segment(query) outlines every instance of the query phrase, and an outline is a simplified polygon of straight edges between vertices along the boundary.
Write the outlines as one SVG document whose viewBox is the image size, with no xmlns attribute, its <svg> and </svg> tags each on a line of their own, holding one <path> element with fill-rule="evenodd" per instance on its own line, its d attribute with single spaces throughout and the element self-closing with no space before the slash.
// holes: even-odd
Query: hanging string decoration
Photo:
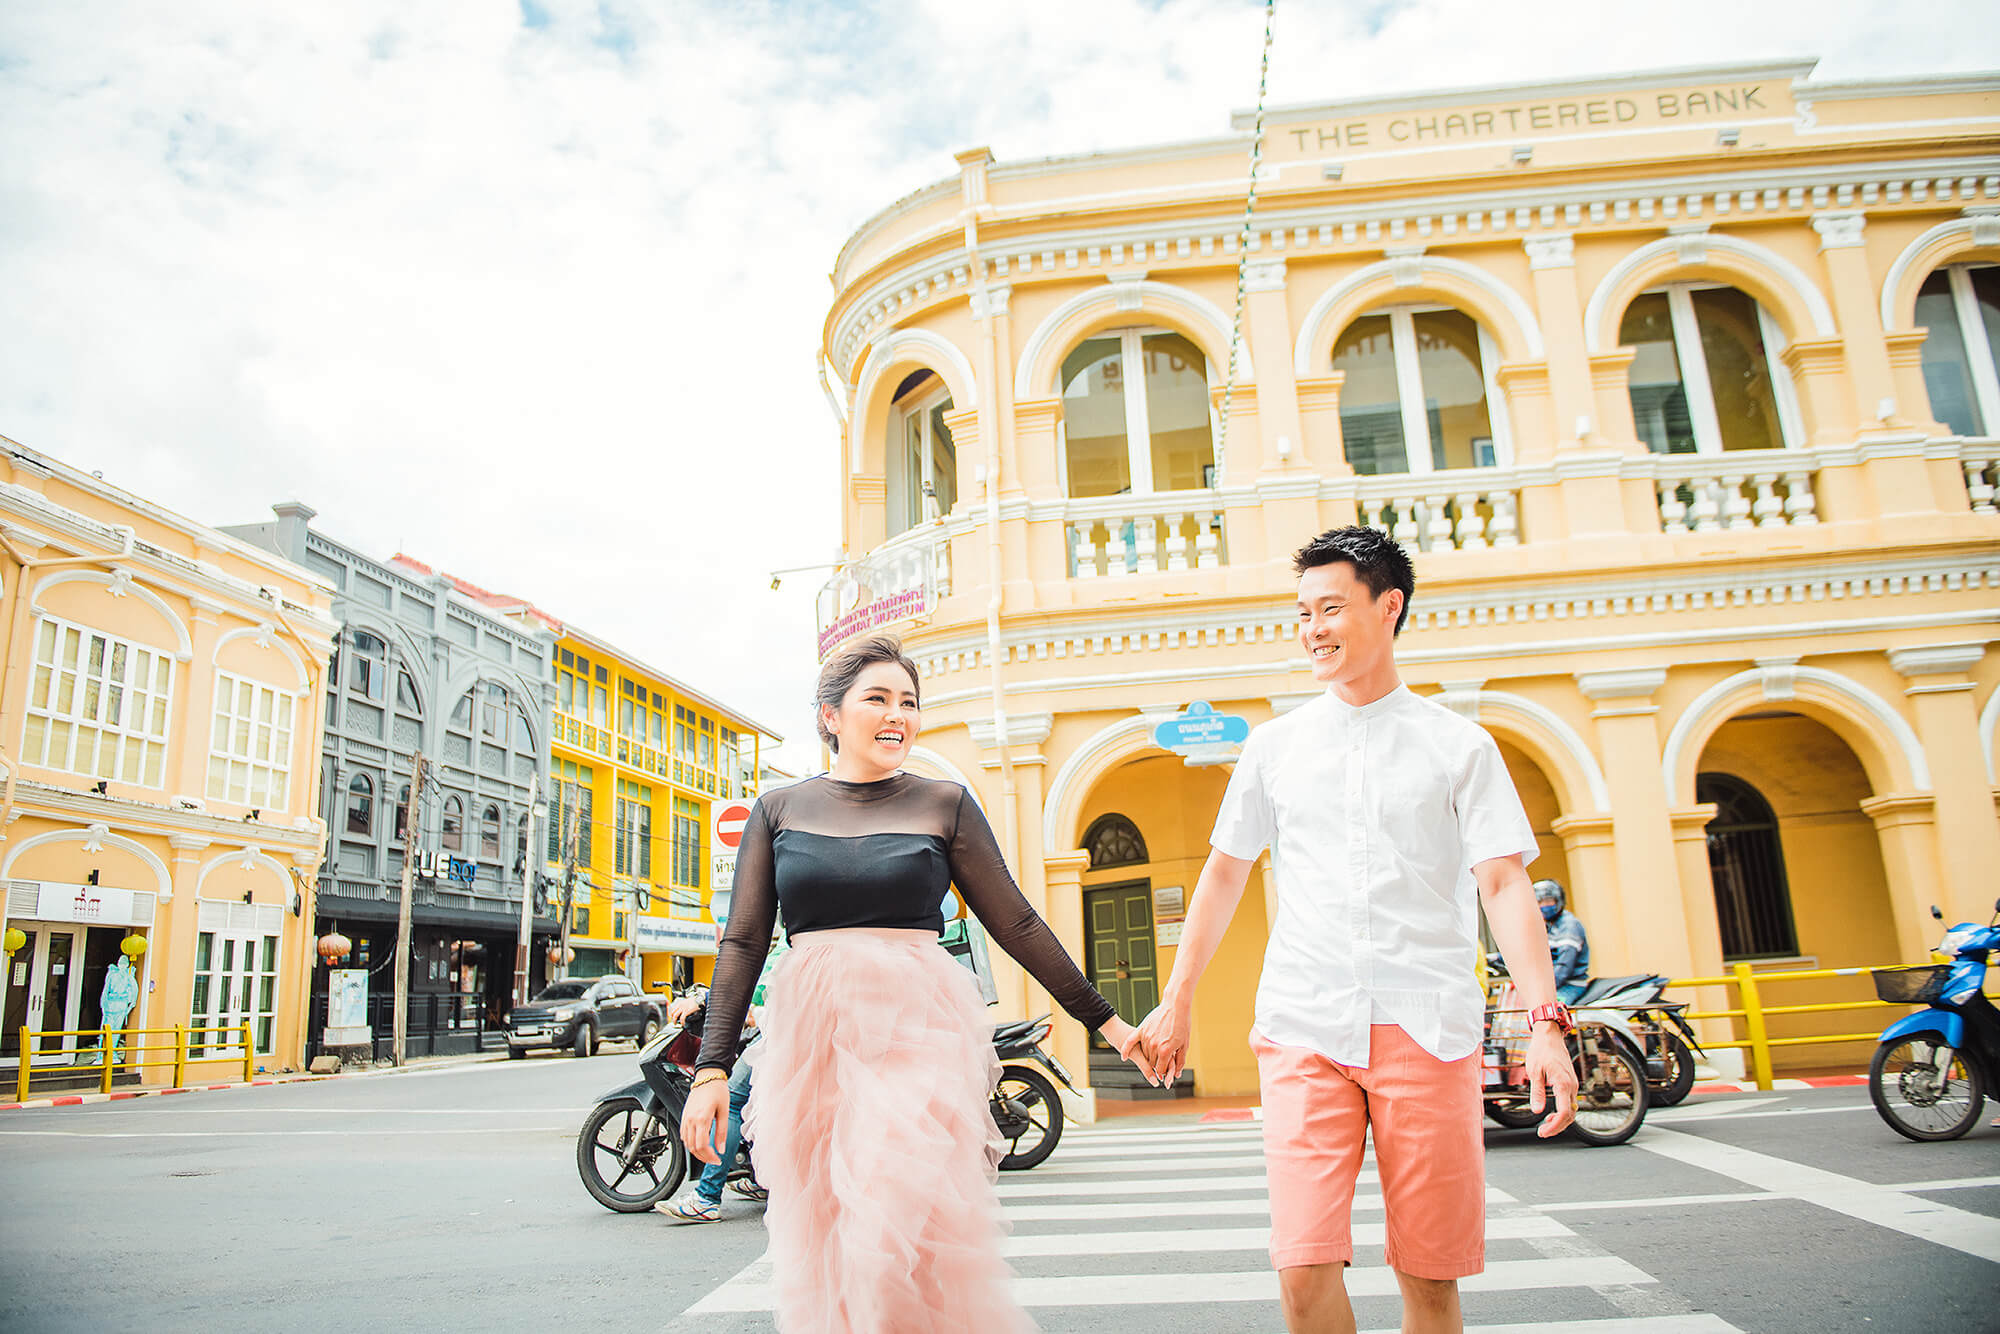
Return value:
<svg viewBox="0 0 2000 1334">
<path fill-rule="evenodd" d="M 1234 311 L 1232 320 L 1228 366 L 1215 454 L 1214 485 L 1219 487 L 1223 478 L 1235 381 L 1237 376 L 1246 294 L 1247 269 L 1264 135 L 1264 120 L 1276 0 L 1266 0 L 1265 26 L 1261 54 L 1259 82 L 1250 152 L 1246 203 L 1238 239 L 1238 259 Z"/>
</svg>

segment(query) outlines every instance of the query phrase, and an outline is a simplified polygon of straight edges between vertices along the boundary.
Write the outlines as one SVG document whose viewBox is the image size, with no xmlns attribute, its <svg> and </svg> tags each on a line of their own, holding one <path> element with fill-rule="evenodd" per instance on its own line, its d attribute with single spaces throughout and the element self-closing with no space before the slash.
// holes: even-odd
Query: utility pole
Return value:
<svg viewBox="0 0 2000 1334">
<path fill-rule="evenodd" d="M 530 997 L 533 887 L 535 876 L 534 869 L 538 858 L 533 826 L 538 792 L 538 776 L 531 778 L 526 811 L 522 874 L 522 904 L 517 948 L 515 1004 L 526 1004 Z"/>
<path fill-rule="evenodd" d="M 395 959 L 392 1062 L 398 1067 L 404 1065 L 409 984 L 411 915 L 416 853 L 420 835 L 417 813 L 425 776 L 426 760 L 420 750 L 414 756 L 414 769 L 405 814 L 404 850 Z"/>
<path fill-rule="evenodd" d="M 564 808 L 565 827 L 564 850 L 564 884 L 562 900 L 562 916 L 557 967 L 558 971 L 566 969 L 569 959 L 578 848 L 581 832 L 582 813 L 578 810 L 578 800 L 582 793 L 589 791 L 572 784 Z"/>
</svg>

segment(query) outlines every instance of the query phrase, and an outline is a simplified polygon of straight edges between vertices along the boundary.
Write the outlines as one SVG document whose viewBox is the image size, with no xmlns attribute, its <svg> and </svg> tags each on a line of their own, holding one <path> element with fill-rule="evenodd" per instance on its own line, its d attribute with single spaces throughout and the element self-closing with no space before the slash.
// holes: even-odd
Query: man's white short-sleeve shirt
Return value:
<svg viewBox="0 0 2000 1334">
<path fill-rule="evenodd" d="M 1518 854 L 1532 861 L 1537 843 L 1493 738 L 1478 725 L 1399 686 L 1381 699 L 1356 708 L 1329 692 L 1254 729 L 1235 768 L 1210 839 L 1214 849 L 1248 861 L 1271 849 L 1278 902 L 1257 997 L 1256 1030 L 1273 1043 L 1310 1048 L 1345 1066 L 1367 1066 L 1370 1023 L 1394 1023 L 1434 1057 L 1454 1061 L 1476 1051 L 1482 1038 L 1484 1001 L 1476 980 L 1477 890 L 1470 869 L 1482 860 Z"/>
</svg>

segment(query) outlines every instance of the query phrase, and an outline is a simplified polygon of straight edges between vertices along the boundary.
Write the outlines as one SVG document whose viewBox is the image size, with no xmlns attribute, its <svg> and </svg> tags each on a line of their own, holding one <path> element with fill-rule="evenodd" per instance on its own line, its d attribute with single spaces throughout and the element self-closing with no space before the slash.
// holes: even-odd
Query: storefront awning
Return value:
<svg viewBox="0 0 2000 1334">
<path fill-rule="evenodd" d="M 423 906 L 412 909 L 412 925 L 418 927 L 441 927 L 518 936 L 520 921 L 518 908 L 497 908 L 493 912 Z M 392 924 L 398 919 L 398 905 L 393 901 L 354 898 L 323 892 L 316 897 L 317 917 L 353 921 L 384 922 Z M 560 934 L 560 925 L 552 918 L 538 916 L 531 919 L 534 936 L 554 936 Z"/>
<path fill-rule="evenodd" d="M 713 923 L 695 922 L 641 916 L 637 921 L 637 944 L 641 953 L 668 953 L 682 955 L 713 955 L 717 953 L 718 929 Z"/>
</svg>

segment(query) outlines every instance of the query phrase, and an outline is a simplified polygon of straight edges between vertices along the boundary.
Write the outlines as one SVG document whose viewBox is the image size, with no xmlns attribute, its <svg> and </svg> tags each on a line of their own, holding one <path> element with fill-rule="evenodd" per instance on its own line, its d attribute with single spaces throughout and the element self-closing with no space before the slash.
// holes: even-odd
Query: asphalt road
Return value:
<svg viewBox="0 0 2000 1334">
<path fill-rule="evenodd" d="M 691 1226 L 604 1211 L 581 1190 L 574 1167 L 574 1132 L 595 1095 L 630 1076 L 631 1051 L 612 1048 L 590 1061 L 550 1058 L 91 1106 L 0 1112 L 0 1330 L 464 1328 L 546 1331 L 597 1326 L 729 1334 L 771 1330 L 758 1207 L 729 1194 L 722 1224 Z M 1724 1334 L 1728 1331 L 2000 1330 L 2000 1130 L 1983 1128 L 1953 1145 L 1912 1145 L 1882 1126 L 1860 1088 L 1707 1097 L 1654 1117 L 1628 1147 L 1595 1150 L 1495 1129 L 1489 1133 L 1489 1274 L 1465 1296 L 1469 1326 L 1512 1330 L 1559 1324 L 1601 1334 Z M 1264 1186 L 1255 1128 L 1151 1117 L 1071 1131 L 1049 1165 L 1002 1179 L 1023 1298 L 1048 1331 L 1272 1331 L 1281 1328 L 1262 1242 Z M 1364 1181 L 1356 1215 L 1361 1258 L 1350 1279 L 1364 1330 L 1396 1326 L 1393 1284 L 1380 1266 L 1379 1213 Z"/>
</svg>

